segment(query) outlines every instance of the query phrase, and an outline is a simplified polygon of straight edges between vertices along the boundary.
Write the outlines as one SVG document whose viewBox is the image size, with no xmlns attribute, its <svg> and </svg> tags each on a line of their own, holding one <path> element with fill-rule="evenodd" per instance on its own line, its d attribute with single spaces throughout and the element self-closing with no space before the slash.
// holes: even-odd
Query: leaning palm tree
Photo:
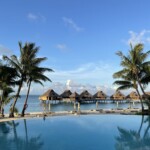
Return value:
<svg viewBox="0 0 150 150">
<path fill-rule="evenodd" d="M 19 75 L 19 82 L 18 80 L 19 84 L 18 89 L 16 94 L 16 98 L 15 98 L 13 103 L 10 109 L 10 112 L 9 117 L 14 117 L 14 112 L 15 106 L 19 97 L 20 92 L 23 85 L 23 82 L 27 81 L 26 80 L 27 73 L 29 66 L 28 67 L 31 58 L 32 57 L 30 56 L 35 57 L 36 53 L 37 52 L 39 48 L 34 46 L 36 45 L 33 43 L 25 43 L 25 44 L 23 47 L 21 42 L 19 42 L 20 54 L 19 59 L 17 56 L 13 55 L 10 58 L 6 56 L 3 56 L 3 59 L 7 61 L 11 67 L 15 68 L 17 71 Z"/>
<path fill-rule="evenodd" d="M 31 84 L 32 82 L 41 84 L 43 86 L 42 80 L 43 81 L 50 81 L 51 83 L 51 80 L 43 74 L 45 73 L 43 72 L 48 71 L 52 71 L 54 70 L 47 68 L 37 67 L 33 66 L 35 67 L 31 67 L 29 71 L 27 83 L 28 87 L 26 98 L 24 104 L 21 115 L 23 117 L 25 113 L 25 109 L 26 110 L 28 105 L 27 104 L 28 98 L 30 91 Z"/>
<path fill-rule="evenodd" d="M 26 99 L 22 110 L 22 116 L 24 116 L 24 113 L 27 107 L 27 102 L 30 90 L 31 84 L 33 82 L 42 84 L 41 80 L 42 81 L 52 81 L 49 78 L 44 75 L 44 72 L 49 71 L 53 71 L 53 70 L 48 68 L 40 67 L 40 64 L 47 59 L 46 57 L 42 57 L 40 58 L 36 56 L 39 50 L 39 47 L 35 47 L 35 44 L 33 43 L 29 43 L 26 45 L 26 49 L 30 50 L 31 51 L 28 55 L 28 59 L 31 61 L 28 61 L 26 65 L 27 65 L 26 80 L 28 88 Z"/>
<path fill-rule="evenodd" d="M 121 58 L 121 62 L 120 65 L 124 68 L 121 70 L 114 74 L 114 78 L 119 78 L 124 79 L 129 77 L 127 76 L 132 74 L 132 78 L 134 77 L 135 82 L 138 84 L 143 93 L 143 94 L 147 96 L 144 90 L 144 89 L 143 85 L 146 83 L 142 82 L 142 78 L 147 74 L 145 70 L 145 68 L 149 67 L 150 63 L 150 61 L 146 61 L 150 53 L 150 51 L 148 51 L 144 53 L 143 50 L 143 44 L 138 44 L 133 47 L 131 43 L 131 50 L 129 50 L 129 53 L 126 57 L 121 51 L 117 52 L 117 55 Z"/>
<path fill-rule="evenodd" d="M 122 61 L 121 62 L 121 66 L 125 68 L 127 72 L 128 71 L 131 71 L 136 78 L 137 81 L 144 95 L 146 95 L 146 94 L 142 85 L 141 79 L 143 79 L 141 78 L 147 74 L 145 68 L 149 68 L 150 66 L 150 61 L 146 61 L 149 55 L 150 55 L 150 51 L 148 51 L 144 53 L 143 51 L 144 45 L 142 44 L 138 44 L 133 47 L 131 43 L 130 47 L 131 45 L 131 50 L 129 50 L 129 55 L 127 56 L 124 55 L 121 51 L 117 52 L 117 55 L 120 56 Z"/>
</svg>

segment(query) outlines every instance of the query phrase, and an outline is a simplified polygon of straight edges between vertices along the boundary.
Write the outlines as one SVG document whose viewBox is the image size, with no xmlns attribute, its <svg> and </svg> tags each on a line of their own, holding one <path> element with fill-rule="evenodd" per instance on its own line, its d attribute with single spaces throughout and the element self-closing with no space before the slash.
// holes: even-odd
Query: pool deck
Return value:
<svg viewBox="0 0 150 150">
<path fill-rule="evenodd" d="M 23 119 L 28 119 L 32 118 L 47 117 L 58 116 L 77 115 L 91 115 L 95 114 L 93 115 L 109 114 L 113 114 L 128 115 L 134 115 L 141 112 L 141 109 L 137 108 L 131 109 L 121 109 L 117 108 L 119 109 L 102 109 L 92 110 L 88 110 L 72 111 L 65 111 L 49 112 L 35 112 L 27 113 L 26 112 L 25 117 L 21 117 L 21 115 L 18 115 L 13 118 L 9 118 L 9 116 L 7 113 L 4 118 L 0 118 L 0 122 L 10 121 L 14 120 Z"/>
</svg>

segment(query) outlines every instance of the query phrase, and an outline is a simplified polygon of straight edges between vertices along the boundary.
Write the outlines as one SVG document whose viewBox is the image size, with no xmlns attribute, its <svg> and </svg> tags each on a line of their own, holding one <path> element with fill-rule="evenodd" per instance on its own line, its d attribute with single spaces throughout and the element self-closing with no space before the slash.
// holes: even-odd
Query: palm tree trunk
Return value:
<svg viewBox="0 0 150 150">
<path fill-rule="evenodd" d="M 138 89 L 137 87 L 136 90 L 138 94 L 140 100 L 142 111 L 143 112 L 144 111 L 144 107 L 142 99 Z"/>
<path fill-rule="evenodd" d="M 4 107 L 2 103 L 1 110 L 2 117 L 4 117 Z"/>
<path fill-rule="evenodd" d="M 4 115 L 3 112 L 3 89 L 1 94 L 0 101 L 0 112 L 3 118 Z"/>
<path fill-rule="evenodd" d="M 23 107 L 21 116 L 24 117 L 24 114 L 27 107 L 27 103 L 30 90 L 31 85 L 31 81 L 29 81 L 29 84 L 27 93 L 25 102 Z"/>
<path fill-rule="evenodd" d="M 139 80 L 138 78 L 138 83 L 141 89 L 142 92 L 146 97 L 147 95 L 144 90 L 142 86 L 140 81 Z"/>
<path fill-rule="evenodd" d="M 14 115 L 14 109 L 17 101 L 22 87 L 23 81 L 23 79 L 22 79 L 19 86 L 16 96 L 12 105 L 10 111 L 9 117 L 11 118 L 12 117 L 13 119 Z"/>
<path fill-rule="evenodd" d="M 137 80 L 141 90 L 144 95 L 144 96 L 148 97 L 150 96 L 146 94 L 144 90 L 138 76 L 137 74 Z"/>
<path fill-rule="evenodd" d="M 146 102 L 147 100 L 148 104 L 147 102 L 148 110 L 150 110 L 150 106 L 149 102 L 150 103 L 148 99 L 149 97 L 150 96 L 146 94 L 142 86 L 140 81 L 138 80 L 139 85 L 143 94 L 144 94 L 144 97 L 146 97 Z"/>
</svg>

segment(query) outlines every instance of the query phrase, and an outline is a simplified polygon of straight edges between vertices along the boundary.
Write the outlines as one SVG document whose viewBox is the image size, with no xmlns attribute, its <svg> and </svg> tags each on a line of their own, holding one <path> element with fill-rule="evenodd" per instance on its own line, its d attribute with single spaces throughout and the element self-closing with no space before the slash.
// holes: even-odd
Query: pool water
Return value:
<svg viewBox="0 0 150 150">
<path fill-rule="evenodd" d="M 82 116 L 67 116 L 51 117 L 30 119 L 26 120 L 12 121 L 8 122 L 0 123 L 0 149 L 3 150 L 150 150 L 150 130 L 149 132 L 150 125 L 150 116 L 146 116 L 122 115 L 84 115 Z"/>
</svg>

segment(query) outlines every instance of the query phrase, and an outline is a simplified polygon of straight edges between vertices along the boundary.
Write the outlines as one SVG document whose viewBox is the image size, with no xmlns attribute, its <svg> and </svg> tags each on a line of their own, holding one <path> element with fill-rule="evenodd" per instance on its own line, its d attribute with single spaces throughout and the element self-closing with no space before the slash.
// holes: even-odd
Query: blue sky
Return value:
<svg viewBox="0 0 150 150">
<path fill-rule="evenodd" d="M 60 92 L 67 88 L 74 90 L 80 91 L 86 88 L 93 92 L 99 89 L 103 90 L 109 94 L 113 92 L 115 88 L 112 84 L 113 83 L 112 74 L 120 69 L 119 64 L 119 59 L 115 54 L 116 51 L 121 50 L 125 53 L 129 50 L 129 41 L 134 44 L 138 42 L 143 42 L 145 45 L 145 50 L 150 49 L 150 4 L 150 0 L 43 0 L 12 0 L 14 1 L 6 0 L 0 0 L 0 55 L 6 54 L 9 55 L 14 54 L 19 55 L 18 41 L 27 42 L 35 42 L 37 46 L 40 46 L 39 56 L 46 56 L 48 59 L 43 65 L 54 69 L 55 73 L 46 73 L 52 79 L 53 83 L 45 83 L 44 88 L 38 85 L 34 85 L 31 90 L 31 94 L 40 94 L 49 88 L 53 88 L 57 91 Z M 26 86 L 23 87 L 22 93 L 26 93 Z"/>
</svg>

